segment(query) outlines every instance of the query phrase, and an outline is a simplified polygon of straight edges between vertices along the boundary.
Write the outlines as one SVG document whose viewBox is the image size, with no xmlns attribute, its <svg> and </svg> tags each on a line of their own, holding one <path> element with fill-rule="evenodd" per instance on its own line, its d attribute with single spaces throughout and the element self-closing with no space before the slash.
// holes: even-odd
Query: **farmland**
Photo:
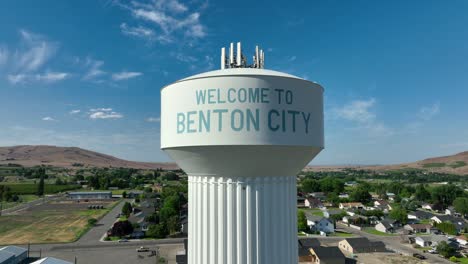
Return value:
<svg viewBox="0 0 468 264">
<path fill-rule="evenodd" d="M 100 201 L 99 204 L 103 204 L 106 209 L 100 210 L 93 210 L 87 209 L 87 203 L 78 203 L 71 201 L 61 200 L 63 201 L 56 201 L 41 205 L 32 207 L 18 213 L 10 215 L 5 215 L 0 217 L 0 244 L 11 244 L 38 243 L 57 243 L 74 241 L 88 229 L 88 219 L 93 218 L 100 218 L 106 214 L 115 204 L 115 202 L 105 201 Z"/>
<path fill-rule="evenodd" d="M 32 183 L 1 183 L 0 185 L 4 185 L 9 187 L 11 191 L 12 194 L 23 195 L 32 194 L 36 194 L 38 189 L 38 184 Z M 78 185 L 63 185 L 45 184 L 45 194 L 53 194 L 66 191 L 73 190 L 80 188 L 82 187 Z"/>
</svg>

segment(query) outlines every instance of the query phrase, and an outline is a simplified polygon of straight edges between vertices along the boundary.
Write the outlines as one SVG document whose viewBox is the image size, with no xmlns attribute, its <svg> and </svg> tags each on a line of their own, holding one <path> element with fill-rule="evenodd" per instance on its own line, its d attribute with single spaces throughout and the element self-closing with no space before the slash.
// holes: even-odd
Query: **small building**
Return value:
<svg viewBox="0 0 468 264">
<path fill-rule="evenodd" d="M 349 203 L 340 203 L 339 206 L 340 209 L 363 209 L 364 207 L 364 205 L 362 203 L 358 202 L 351 202 Z"/>
<path fill-rule="evenodd" d="M 357 237 L 355 238 L 348 238 L 340 241 L 338 245 L 339 248 L 344 251 L 348 252 L 352 254 L 361 253 L 383 252 L 387 251 L 384 243 L 380 241 L 371 241 L 365 237 Z"/>
<path fill-rule="evenodd" d="M 8 264 L 15 263 L 15 254 L 5 251 L 0 251 L 0 264 Z"/>
<path fill-rule="evenodd" d="M 306 216 L 307 220 L 307 224 L 312 231 L 328 233 L 332 233 L 335 232 L 334 228 L 334 224 L 328 219 L 324 217 L 307 214 Z"/>
<path fill-rule="evenodd" d="M 430 236 L 423 236 L 419 237 L 416 237 L 415 239 L 415 243 L 418 245 L 422 247 L 427 247 L 432 246 L 432 237 Z"/>
<path fill-rule="evenodd" d="M 403 228 L 413 234 L 418 233 L 423 233 L 427 234 L 436 233 L 434 232 L 438 229 L 434 228 L 431 224 L 408 224 L 403 227 Z"/>
<path fill-rule="evenodd" d="M 388 192 L 387 191 L 386 195 L 390 201 L 394 201 L 396 195 L 394 193 Z"/>
<path fill-rule="evenodd" d="M 344 255 L 340 250 L 338 247 L 329 247 L 317 246 L 319 247 L 314 247 L 310 249 L 310 252 L 312 256 L 312 262 L 310 263 L 323 264 L 345 264 L 346 260 L 345 256 Z"/>
<path fill-rule="evenodd" d="M 301 196 L 297 196 L 297 207 L 301 208 L 304 207 L 305 207 L 305 198 Z"/>
<path fill-rule="evenodd" d="M 318 239 L 314 238 L 301 238 L 299 239 L 298 240 L 298 249 L 299 263 L 311 263 L 312 259 L 312 254 L 311 256 L 310 248 L 320 246 L 320 243 Z"/>
<path fill-rule="evenodd" d="M 465 235 L 461 235 L 456 237 L 456 241 L 461 245 L 466 246 L 468 243 L 468 241 Z"/>
<path fill-rule="evenodd" d="M 339 209 L 329 209 L 331 210 L 327 210 L 323 211 L 323 213 L 326 218 L 330 218 L 332 215 L 336 215 L 344 213 L 343 212 L 343 211 Z"/>
<path fill-rule="evenodd" d="M 376 225 L 375 224 L 375 229 L 378 231 L 385 233 L 393 233 L 395 230 L 393 226 L 387 221 L 383 220 L 385 221 L 382 221 Z"/>
<path fill-rule="evenodd" d="M 433 217 L 434 215 L 434 214 L 427 212 L 418 210 L 413 212 L 408 212 L 408 219 L 421 220 L 429 219 Z"/>
<path fill-rule="evenodd" d="M 389 204 L 389 202 L 385 200 L 381 200 L 383 199 L 374 201 L 374 205 L 375 207 L 382 206 L 388 206 Z"/>
<path fill-rule="evenodd" d="M 47 258 L 43 258 L 31 263 L 32 264 L 72 264 L 74 263 L 70 262 L 55 258 L 51 257 L 45 257 Z"/>
<path fill-rule="evenodd" d="M 445 214 L 447 215 L 456 216 L 458 217 L 462 215 L 458 213 L 457 213 L 454 207 L 452 206 L 449 207 L 445 209 Z"/>
<path fill-rule="evenodd" d="M 110 191 L 103 191 L 99 192 L 69 192 L 68 195 L 69 198 L 75 200 L 92 200 L 111 199 L 112 197 L 112 192 Z"/>
<path fill-rule="evenodd" d="M 131 191 L 130 190 L 127 194 L 127 198 L 133 199 L 138 198 L 144 193 L 143 191 L 135 190 Z"/>
<path fill-rule="evenodd" d="M 423 203 L 421 207 L 426 210 L 438 212 L 439 211 L 443 211 L 444 209 L 442 205 L 440 204 L 433 204 Z"/>
<path fill-rule="evenodd" d="M 338 198 L 339 197 L 341 199 L 349 199 L 350 196 L 348 195 L 350 194 L 345 193 L 339 194 Z"/>
<path fill-rule="evenodd" d="M 313 197 L 308 197 L 304 202 L 305 207 L 312 208 L 322 208 L 323 206 L 322 202 L 317 198 Z"/>
<path fill-rule="evenodd" d="M 28 250 L 24 248 L 16 246 L 5 246 L 7 247 L 0 248 L 0 256 L 2 256 L 6 257 L 6 258 L 5 262 L 0 262 L 2 264 L 17 264 L 21 263 L 27 259 Z M 12 254 L 14 258 L 8 257 L 8 256 Z"/>
</svg>

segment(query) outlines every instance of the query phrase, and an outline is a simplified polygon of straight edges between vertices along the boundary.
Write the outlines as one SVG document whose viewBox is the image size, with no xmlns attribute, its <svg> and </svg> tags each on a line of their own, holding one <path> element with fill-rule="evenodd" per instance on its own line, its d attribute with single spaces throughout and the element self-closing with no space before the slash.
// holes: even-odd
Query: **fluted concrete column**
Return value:
<svg viewBox="0 0 468 264">
<path fill-rule="evenodd" d="M 233 177 L 203 176 L 189 175 L 189 203 L 188 258 L 189 264 L 286 264 L 298 262 L 297 252 L 296 193 L 296 180 L 294 176 L 269 177 Z"/>
</svg>

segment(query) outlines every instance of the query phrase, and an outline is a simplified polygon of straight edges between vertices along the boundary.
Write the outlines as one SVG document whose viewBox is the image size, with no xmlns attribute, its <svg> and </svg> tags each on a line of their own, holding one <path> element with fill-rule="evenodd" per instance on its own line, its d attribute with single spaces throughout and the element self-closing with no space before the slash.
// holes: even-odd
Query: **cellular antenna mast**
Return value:
<svg viewBox="0 0 468 264">
<path fill-rule="evenodd" d="M 252 64 L 248 65 L 247 59 L 242 53 L 241 42 L 237 42 L 237 48 L 238 49 L 234 50 L 234 43 L 230 43 L 229 50 L 229 56 L 227 56 L 225 47 L 221 47 L 221 58 L 220 62 L 221 66 L 221 69 L 236 68 L 251 68 L 264 69 L 264 53 L 262 49 L 259 49 L 258 44 L 255 49 L 255 55 L 254 53 Z"/>
</svg>

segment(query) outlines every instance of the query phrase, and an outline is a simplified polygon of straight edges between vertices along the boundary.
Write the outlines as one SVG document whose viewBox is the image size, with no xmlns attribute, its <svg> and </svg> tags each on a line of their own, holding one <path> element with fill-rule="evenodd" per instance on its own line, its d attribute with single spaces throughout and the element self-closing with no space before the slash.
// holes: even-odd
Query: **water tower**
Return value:
<svg viewBox="0 0 468 264">
<path fill-rule="evenodd" d="M 236 51 L 232 42 L 228 54 L 221 48 L 221 69 L 192 76 L 178 81 L 163 88 L 161 92 L 161 147 L 188 175 L 189 226 L 188 233 L 188 264 L 298 264 L 296 194 L 296 174 L 310 162 L 324 147 L 323 106 L 323 88 L 318 84 L 288 74 L 264 69 L 264 52 L 256 48 L 253 63 L 249 65 L 241 50 L 241 44 L 237 43 Z"/>
</svg>

